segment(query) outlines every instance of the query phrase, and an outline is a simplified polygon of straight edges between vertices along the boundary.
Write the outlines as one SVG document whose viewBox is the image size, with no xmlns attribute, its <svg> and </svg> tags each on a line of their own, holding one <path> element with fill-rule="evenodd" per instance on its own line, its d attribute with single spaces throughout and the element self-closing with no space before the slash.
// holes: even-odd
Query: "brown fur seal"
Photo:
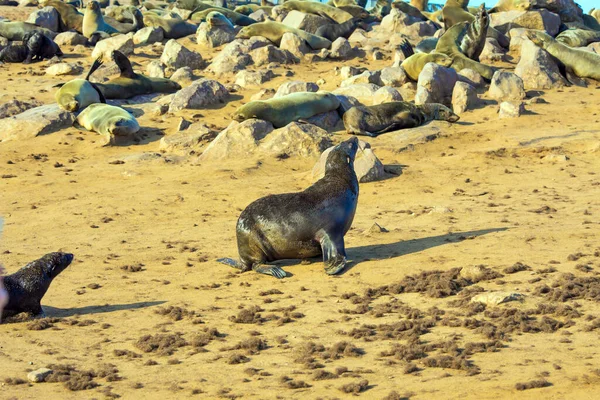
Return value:
<svg viewBox="0 0 600 400">
<path fill-rule="evenodd" d="M 321 113 L 336 110 L 340 105 L 338 98 L 333 94 L 325 92 L 297 92 L 283 96 L 266 100 L 252 101 L 239 108 L 234 114 L 233 119 L 237 121 L 242 121 L 255 118 L 265 120 L 270 122 L 277 128 L 285 126 L 292 122 L 308 118 Z"/>
<path fill-rule="evenodd" d="M 302 12 L 321 16 L 332 20 L 338 23 L 343 23 L 352 18 L 352 15 L 340 9 L 318 2 L 307 1 L 289 0 L 281 5 L 282 8 L 289 10 L 296 10 Z"/>
<path fill-rule="evenodd" d="M 188 22 L 180 19 L 163 18 L 151 12 L 143 12 L 143 22 L 145 26 L 160 28 L 162 28 L 164 32 L 164 37 L 167 39 L 177 39 L 194 34 L 197 29 L 197 25 Z"/>
<path fill-rule="evenodd" d="M 490 21 L 489 16 L 482 3 L 475 18 L 469 25 L 464 35 L 461 40 L 460 49 L 462 53 L 472 60 L 479 61 L 479 58 L 485 46 L 487 33 Z"/>
<path fill-rule="evenodd" d="M 59 29 L 62 33 L 70 30 L 74 30 L 82 34 L 82 25 L 84 16 L 73 5 L 67 4 L 61 1 L 57 0 L 42 0 L 39 4 L 45 7 L 48 6 L 55 8 L 59 14 Z"/>
<path fill-rule="evenodd" d="M 114 50 L 111 56 L 119 68 L 121 73 L 119 77 L 111 79 L 106 82 L 96 84 L 106 99 L 126 99 L 134 97 L 138 95 L 156 93 L 172 93 L 182 88 L 178 83 L 166 78 L 155 78 L 135 73 L 128 58 L 120 51 Z M 102 65 L 103 60 L 101 55 L 93 64 L 88 75 L 89 76 L 98 68 Z"/>
<path fill-rule="evenodd" d="M 453 61 L 452 57 L 445 54 L 433 51 L 429 53 L 414 53 L 412 47 L 408 41 L 405 39 L 400 45 L 400 50 L 404 53 L 405 59 L 401 64 L 408 77 L 414 81 L 417 81 L 420 74 L 426 64 L 432 62 L 445 67 L 449 67 Z"/>
<path fill-rule="evenodd" d="M 347 133 L 358 135 L 365 135 L 374 137 L 383 133 L 402 129 L 418 127 L 431 120 L 442 120 L 450 122 L 455 122 L 459 120 L 459 116 L 453 113 L 451 109 L 441 104 L 433 103 L 429 103 L 421 105 L 416 105 L 406 102 L 390 102 L 372 106 L 360 106 L 350 108 L 343 116 L 344 125 Z"/>
<path fill-rule="evenodd" d="M 131 18 L 136 21 L 133 24 L 121 23 L 113 19 L 109 25 L 104 19 L 100 7 L 97 1 L 94 0 L 87 3 L 86 9 L 83 17 L 82 28 L 82 34 L 89 39 L 95 32 L 103 32 L 109 35 L 122 33 L 123 34 L 136 31 L 144 26 L 143 16 L 140 11 L 133 7 L 129 9 L 132 15 Z"/>
<path fill-rule="evenodd" d="M 130 137 L 139 131 L 140 127 L 135 117 L 125 110 L 119 107 L 101 103 L 96 103 L 88 106 L 77 116 L 77 123 L 81 126 L 88 130 L 102 135 L 107 138 L 106 143 L 114 143 L 115 136 L 126 137 Z"/>
<path fill-rule="evenodd" d="M 461 2 L 457 0 L 448 0 L 442 11 L 442 19 L 446 30 L 450 29 L 453 26 L 461 22 L 477 23 L 478 17 L 465 9 L 462 5 L 469 2 Z M 489 17 L 488 19 L 488 27 L 486 28 L 487 36 L 488 37 L 496 39 L 501 46 L 507 48 L 510 43 L 509 39 L 505 35 L 494 28 L 489 26 Z M 487 14 L 483 3 L 478 10 L 478 14 L 482 12 L 482 10 Z"/>
<path fill-rule="evenodd" d="M 549 35 L 542 31 L 528 30 L 526 33 L 527 37 L 535 44 L 545 50 L 551 55 L 563 63 L 568 70 L 573 72 L 577 77 L 584 78 L 591 78 L 600 81 L 600 55 L 592 52 L 571 48 L 557 41 Z"/>
<path fill-rule="evenodd" d="M 55 278 L 70 265 L 73 259 L 73 254 L 65 253 L 49 253 L 41 258 L 26 265 L 15 273 L 4 277 L 4 282 L 8 295 L 9 300 L 4 310 L 4 317 L 10 317 L 25 312 L 31 314 L 35 317 L 45 317 L 41 304 L 41 300 L 49 288 L 54 278 Z"/>
<path fill-rule="evenodd" d="M 303 259 L 322 255 L 326 273 L 332 275 L 342 272 L 346 264 L 344 236 L 351 226 L 355 214 L 359 192 L 358 180 L 354 170 L 354 161 L 358 146 L 358 139 L 354 137 L 334 147 L 327 158 L 324 177 L 302 192 L 266 196 L 252 203 L 241 213 L 237 223 L 237 242 L 240 262 L 226 258 L 219 261 L 244 271 L 252 270 L 279 278 L 285 277 L 287 273 L 277 266 L 267 266 L 263 263 L 284 259 Z"/>
<path fill-rule="evenodd" d="M 62 85 L 55 95 L 55 99 L 60 108 L 72 112 L 77 112 L 85 108 L 91 104 L 98 103 L 107 103 L 101 91 L 95 84 L 88 81 L 86 76 L 86 79 L 74 79 Z"/>
<path fill-rule="evenodd" d="M 302 30 L 290 27 L 281 23 L 269 21 L 255 24 L 242 28 L 235 38 L 239 38 L 248 39 L 254 36 L 263 36 L 278 46 L 279 46 L 282 38 L 287 31 L 295 34 L 306 41 L 313 50 L 327 49 L 331 46 L 331 42 L 327 39 L 311 34 Z"/>
<path fill-rule="evenodd" d="M 469 27 L 469 23 L 465 22 L 461 22 L 453 26 L 442 35 L 437 44 L 435 51 L 450 56 L 453 60 L 451 67 L 458 71 L 468 67 L 478 72 L 484 79 L 491 80 L 494 73 L 495 69 L 487 65 L 480 63 L 469 58 L 464 54 L 462 52 L 460 47 L 462 40 L 468 32 Z"/>
<path fill-rule="evenodd" d="M 591 43 L 600 41 L 600 31 L 597 31 L 585 29 L 567 29 L 559 34 L 555 39 L 559 42 L 565 45 L 572 47 L 584 47 Z"/>
<path fill-rule="evenodd" d="M 315 35 L 326 38 L 332 42 L 341 37 L 342 37 L 347 39 L 356 29 L 358 25 L 361 21 L 360 18 L 353 18 L 341 24 L 331 24 L 323 25 L 316 30 Z"/>
<path fill-rule="evenodd" d="M 62 56 L 63 54 L 58 45 L 52 40 L 37 31 L 25 34 L 23 38 L 23 44 L 19 45 L 9 45 L 0 51 L 0 61 L 11 63 L 17 63 L 21 62 L 27 64 L 37 60 L 50 59 L 56 56 Z"/>
<path fill-rule="evenodd" d="M 15 22 L 0 22 L 0 36 L 1 36 L 11 41 L 22 41 L 24 36 L 29 33 L 38 32 L 42 34 L 48 38 L 53 39 L 56 37 L 57 33 L 50 30 L 30 23 L 17 21 Z"/>
<path fill-rule="evenodd" d="M 428 0 L 410 0 L 410 5 L 411 5 L 421 11 L 427 11 L 428 5 Z"/>
<path fill-rule="evenodd" d="M 208 15 L 212 12 L 218 12 L 222 14 L 232 21 L 235 24 L 241 26 L 248 26 L 257 23 L 257 21 L 247 16 L 227 9 L 217 8 L 209 8 L 198 12 L 194 12 L 190 15 L 189 19 L 196 23 L 205 21 Z"/>
</svg>

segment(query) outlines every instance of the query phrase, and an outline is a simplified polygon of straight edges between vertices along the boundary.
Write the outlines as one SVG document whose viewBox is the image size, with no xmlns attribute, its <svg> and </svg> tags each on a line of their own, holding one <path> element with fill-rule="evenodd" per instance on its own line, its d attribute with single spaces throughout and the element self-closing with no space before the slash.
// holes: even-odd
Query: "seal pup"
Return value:
<svg viewBox="0 0 600 400">
<path fill-rule="evenodd" d="M 561 62 L 567 70 L 567 79 L 571 72 L 578 77 L 583 78 L 591 78 L 600 81 L 600 55 L 595 53 L 572 48 L 559 42 L 544 32 L 535 30 L 527 30 L 526 35 L 532 42 L 546 51 Z"/>
<path fill-rule="evenodd" d="M 71 264 L 74 257 L 71 253 L 54 252 L 45 255 L 41 258 L 26 265 L 13 274 L 4 277 L 4 285 L 7 291 L 9 299 L 4 311 L 4 317 L 10 317 L 25 312 L 32 314 L 36 318 L 44 317 L 45 315 L 41 305 L 41 301 L 54 279 Z"/>
<path fill-rule="evenodd" d="M 316 36 L 324 37 L 332 42 L 341 37 L 345 38 L 347 39 L 356 29 L 361 21 L 361 18 L 354 17 L 349 20 L 343 23 L 339 24 L 331 24 L 323 25 L 318 28 L 315 33 Z"/>
<path fill-rule="evenodd" d="M 238 108 L 234 114 L 233 119 L 240 122 L 249 119 L 260 119 L 271 122 L 275 128 L 279 128 L 287 125 L 292 122 L 308 118 L 318 114 L 338 109 L 341 103 L 335 95 L 327 92 L 297 92 L 283 96 L 266 100 L 262 100 L 252 101 Z"/>
<path fill-rule="evenodd" d="M 374 137 L 383 133 L 402 129 L 418 127 L 429 121 L 436 120 L 442 120 L 450 122 L 456 122 L 461 118 L 452 112 L 452 110 L 442 104 L 434 103 L 428 103 L 421 105 L 415 105 L 410 102 L 390 102 L 372 106 L 358 106 L 350 108 L 343 116 L 343 123 L 348 134 L 363 135 Z"/>
<path fill-rule="evenodd" d="M 358 146 L 358 138 L 354 137 L 335 146 L 326 159 L 325 176 L 302 192 L 266 196 L 253 202 L 241 213 L 237 223 L 236 234 L 240 261 L 227 258 L 217 260 L 245 272 L 250 270 L 280 278 L 286 277 L 286 273 L 278 266 L 263 265 L 265 263 L 283 259 L 303 259 L 322 255 L 326 274 L 333 275 L 341 272 L 346 264 L 346 255 L 344 243 L 344 236 L 351 226 L 355 214 L 359 192 L 358 180 L 354 170 L 354 161 Z"/>
<path fill-rule="evenodd" d="M 278 22 L 267 21 L 265 22 L 257 23 L 242 28 L 235 37 L 237 38 L 248 39 L 254 36 L 263 36 L 278 46 L 279 46 L 282 38 L 287 31 L 295 34 L 306 41 L 313 50 L 327 49 L 331 46 L 332 42 L 325 38 L 315 35 L 309 33 L 299 29 L 293 28 Z"/>
<path fill-rule="evenodd" d="M 135 73 L 128 58 L 121 52 L 114 49 L 110 55 L 120 70 L 120 76 L 109 80 L 105 82 L 95 84 L 102 93 L 106 99 L 127 99 L 138 95 L 156 93 L 174 93 L 182 87 L 176 82 L 169 79 L 149 77 L 142 74 Z M 100 67 L 103 63 L 103 54 L 95 60 L 88 74 L 88 77 Z"/>
<path fill-rule="evenodd" d="M 37 60 L 49 59 L 55 56 L 62 56 L 63 54 L 58 45 L 53 41 L 37 31 L 33 31 L 24 35 L 23 40 L 23 44 L 19 45 L 11 44 L 0 51 L 0 61 L 11 63 L 17 63 L 21 62 L 27 64 Z"/>
</svg>

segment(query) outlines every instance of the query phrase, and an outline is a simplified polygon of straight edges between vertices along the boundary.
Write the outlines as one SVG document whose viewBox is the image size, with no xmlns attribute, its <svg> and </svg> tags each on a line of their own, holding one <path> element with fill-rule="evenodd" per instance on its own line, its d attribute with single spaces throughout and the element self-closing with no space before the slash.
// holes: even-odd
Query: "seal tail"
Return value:
<svg viewBox="0 0 600 400">
<path fill-rule="evenodd" d="M 405 37 L 401 43 L 400 42 L 399 48 L 402 52 L 404 55 L 405 59 L 415 54 L 412 46 L 409 41 L 408 41 Z"/>
</svg>

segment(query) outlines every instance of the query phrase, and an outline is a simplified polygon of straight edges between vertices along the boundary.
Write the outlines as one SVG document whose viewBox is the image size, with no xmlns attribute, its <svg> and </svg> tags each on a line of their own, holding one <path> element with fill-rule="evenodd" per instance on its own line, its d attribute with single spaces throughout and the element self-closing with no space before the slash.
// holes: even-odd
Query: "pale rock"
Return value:
<svg viewBox="0 0 600 400">
<path fill-rule="evenodd" d="M 182 86 L 182 87 L 191 84 L 194 78 L 192 69 L 191 68 L 186 66 L 187 67 L 182 67 L 178 69 L 172 74 L 170 78 L 171 80 L 176 82 Z"/>
<path fill-rule="evenodd" d="M 271 63 L 290 64 L 298 62 L 298 60 L 293 54 L 286 50 L 282 50 L 273 45 L 268 45 L 263 47 L 253 50 L 249 53 L 252 60 L 256 66 L 261 66 L 266 65 Z"/>
<path fill-rule="evenodd" d="M 418 42 L 420 39 L 434 35 L 438 29 L 432 21 L 423 21 L 419 19 L 408 15 L 396 9 L 392 9 L 390 13 L 382 19 L 380 27 L 383 31 L 390 33 L 400 33 L 408 37 L 413 42 Z"/>
<path fill-rule="evenodd" d="M 512 28 L 508 33 L 510 39 L 509 52 L 517 54 L 520 56 L 522 43 L 526 40 L 529 40 L 526 34 L 527 29 L 523 28 Z"/>
<path fill-rule="evenodd" d="M 252 71 L 241 71 L 236 75 L 235 79 L 235 83 L 243 88 L 247 88 L 253 86 L 259 86 L 268 81 L 274 78 L 274 74 L 271 70 L 263 69 L 264 70 Z"/>
<path fill-rule="evenodd" d="M 490 26 L 503 33 L 507 33 L 514 28 L 522 28 L 546 31 L 549 35 L 554 36 L 558 33 L 561 22 L 560 17 L 556 14 L 544 9 L 539 10 L 525 11 L 515 10 L 490 14 Z"/>
<path fill-rule="evenodd" d="M 331 92 L 336 95 L 340 95 L 352 97 L 359 101 L 361 103 L 367 105 L 373 105 L 373 98 L 380 86 L 370 83 L 366 83 L 362 84 L 356 84 L 339 88 Z"/>
<path fill-rule="evenodd" d="M 158 42 L 162 42 L 164 39 L 164 30 L 159 27 L 144 27 L 136 32 L 133 37 L 134 44 L 139 45 L 146 45 L 153 44 Z"/>
<path fill-rule="evenodd" d="M 336 129 L 335 128 L 341 120 L 340 116 L 336 109 L 328 112 L 318 114 L 306 119 L 306 122 L 328 131 Z"/>
<path fill-rule="evenodd" d="M 504 101 L 500 104 L 499 115 L 500 118 L 516 118 L 520 116 L 525 110 L 523 102 L 519 101 Z"/>
<path fill-rule="evenodd" d="M 86 37 L 76 32 L 72 32 L 63 32 L 58 34 L 54 39 L 55 43 L 60 46 L 67 46 L 86 45 L 88 41 Z"/>
<path fill-rule="evenodd" d="M 190 128 L 187 132 L 182 132 L 172 135 L 163 136 L 160 141 L 159 150 L 169 153 L 174 153 L 187 154 L 194 151 L 204 143 L 208 142 L 214 138 L 214 134 L 209 128 L 204 125 L 201 125 L 192 131 Z M 195 126 L 196 124 L 191 125 Z"/>
<path fill-rule="evenodd" d="M 343 66 L 339 71 L 340 77 L 345 80 L 346 80 L 351 77 L 361 74 L 366 71 L 368 71 L 363 67 L 359 68 L 351 66 Z"/>
<path fill-rule="evenodd" d="M 264 10 L 260 9 L 248 15 L 249 18 L 253 19 L 258 22 L 261 22 L 271 20 L 271 18 L 268 13 Z"/>
<path fill-rule="evenodd" d="M 466 83 L 476 88 L 480 89 L 485 87 L 486 83 L 483 77 L 477 72 L 471 69 L 465 68 L 458 72 L 458 81 Z"/>
<path fill-rule="evenodd" d="M 295 10 L 291 10 L 283 20 L 282 23 L 287 26 L 294 28 L 300 29 L 313 34 L 317 31 L 318 28 L 325 24 L 329 24 L 332 22 L 328 19 L 317 15 L 312 14 L 308 14 Z"/>
<path fill-rule="evenodd" d="M 373 152 L 369 143 L 359 140 L 359 149 L 356 154 L 354 162 L 354 169 L 360 183 L 364 183 L 371 182 L 383 179 L 385 176 L 384 166 Z M 316 181 L 322 178 L 325 174 L 325 165 L 329 154 L 333 149 L 335 147 L 331 147 L 323 152 L 319 160 L 312 169 L 312 180 Z"/>
<path fill-rule="evenodd" d="M 384 104 L 390 102 L 403 101 L 401 94 L 395 88 L 388 86 L 383 86 L 375 92 L 372 101 L 372 105 Z"/>
<path fill-rule="evenodd" d="M 191 85 L 176 92 L 173 97 L 169 107 L 169 112 L 174 112 L 186 109 L 198 109 L 206 106 L 223 103 L 229 95 L 228 91 L 223 85 L 216 81 L 203 78 L 192 83 Z"/>
<path fill-rule="evenodd" d="M 203 63 L 202 56 L 198 53 L 191 51 L 180 44 L 175 39 L 170 39 L 166 44 L 163 52 L 160 58 L 160 61 L 169 68 L 176 69 L 187 66 L 194 70 L 201 68 Z"/>
<path fill-rule="evenodd" d="M 165 78 L 165 67 L 160 61 L 156 60 L 152 60 L 146 67 L 146 72 L 149 77 L 158 78 Z"/>
<path fill-rule="evenodd" d="M 295 34 L 291 32 L 286 32 L 282 37 L 279 48 L 282 50 L 286 50 L 298 58 L 302 58 L 306 54 L 310 52 L 310 48 L 308 46 L 305 41 Z"/>
<path fill-rule="evenodd" d="M 133 33 L 127 34 L 120 34 L 110 38 L 105 39 L 97 43 L 95 46 L 91 56 L 93 59 L 97 59 L 101 54 L 105 60 L 111 59 L 111 55 L 112 51 L 117 50 L 124 54 L 128 56 L 133 54 L 134 50 Z"/>
<path fill-rule="evenodd" d="M 418 79 L 417 86 L 417 91 L 415 97 L 415 104 L 419 105 L 427 103 L 440 103 L 448 105 L 451 104 L 451 100 L 454 87 L 458 79 L 458 74 L 454 69 L 444 67 L 434 63 L 427 63 L 421 72 Z"/>
<path fill-rule="evenodd" d="M 38 107 L 42 105 L 39 101 L 35 100 L 28 102 L 24 102 L 14 99 L 16 100 L 11 100 L 4 104 L 0 105 L 0 119 L 6 118 L 15 115 L 22 113 L 32 108 Z"/>
<path fill-rule="evenodd" d="M 351 43 L 355 43 L 361 45 L 367 41 L 368 39 L 367 33 L 362 29 L 358 28 L 348 37 L 348 41 Z"/>
<path fill-rule="evenodd" d="M 514 292 L 496 291 L 498 292 L 486 292 L 478 294 L 471 298 L 470 302 L 482 303 L 488 305 L 498 305 L 506 302 L 513 301 L 518 301 L 525 297 L 521 294 Z"/>
<path fill-rule="evenodd" d="M 73 63 L 67 63 L 61 62 L 51 66 L 46 69 L 46 74 L 54 76 L 69 75 L 79 75 L 83 71 L 83 67 Z"/>
<path fill-rule="evenodd" d="M 319 90 L 319 86 L 313 82 L 295 81 L 290 81 L 282 84 L 278 89 L 274 96 L 276 98 L 284 96 L 292 93 L 301 92 L 316 92 Z"/>
<path fill-rule="evenodd" d="M 244 69 L 249 64 L 252 62 L 252 57 L 247 53 L 250 51 L 250 47 L 247 41 L 239 39 L 226 45 L 214 58 L 208 69 L 215 73 L 216 75 L 220 75 L 228 73 L 234 73 Z"/>
<path fill-rule="evenodd" d="M 452 105 L 453 111 L 457 114 L 461 114 L 468 110 L 471 110 L 476 107 L 479 103 L 479 101 L 476 90 L 474 87 L 467 83 L 461 82 L 460 81 L 455 84 L 453 91 L 452 98 Z"/>
<path fill-rule="evenodd" d="M 485 43 L 484 48 L 478 59 L 483 63 L 489 63 L 506 61 L 505 56 L 505 52 L 503 48 L 499 45 L 496 39 L 487 37 Z"/>
<path fill-rule="evenodd" d="M 40 383 L 45 381 L 46 377 L 50 375 L 53 371 L 53 370 L 46 368 L 41 368 L 34 371 L 28 373 L 27 377 L 30 382 L 35 383 Z"/>
<path fill-rule="evenodd" d="M 59 21 L 60 17 L 58 11 L 54 8 L 49 6 L 35 11 L 30 14 L 26 22 L 48 29 L 54 32 L 58 32 L 59 25 Z"/>
<path fill-rule="evenodd" d="M 226 26 L 210 26 L 208 23 L 204 22 L 200 24 L 200 25 L 197 31 L 196 39 L 198 44 L 199 44 L 211 47 L 218 47 L 224 44 L 232 42 L 235 38 L 236 33 L 234 29 L 230 27 Z"/>
<path fill-rule="evenodd" d="M 549 54 L 529 40 L 525 40 L 522 44 L 521 58 L 515 70 L 515 74 L 521 78 L 525 89 L 530 90 L 548 89 L 555 88 L 560 88 L 566 85 L 566 81 L 560 73 L 558 67 L 555 62 Z"/>
<path fill-rule="evenodd" d="M 272 98 L 275 94 L 275 90 L 270 88 L 266 89 L 262 89 L 251 97 L 251 101 L 255 101 L 266 100 Z"/>
<path fill-rule="evenodd" d="M 386 86 L 399 87 L 408 82 L 408 78 L 406 72 L 400 67 L 385 67 L 380 72 L 380 80 L 382 84 Z"/>
<path fill-rule="evenodd" d="M 330 58 L 337 59 L 344 59 L 349 57 L 353 54 L 353 49 L 348 40 L 342 37 L 334 40 L 331 46 L 331 50 L 329 56 Z"/>
<path fill-rule="evenodd" d="M 0 141 L 20 140 L 32 138 L 41 135 L 49 134 L 72 126 L 75 119 L 73 114 L 61 109 L 56 103 L 33 108 L 24 112 L 2 120 L 2 129 L 0 132 Z"/>
<path fill-rule="evenodd" d="M 526 97 L 523 81 L 519 76 L 511 72 L 505 71 L 496 71 L 493 76 L 490 85 L 489 94 L 491 98 L 499 101 L 512 100 L 520 100 Z"/>
<path fill-rule="evenodd" d="M 372 83 L 378 85 L 381 83 L 380 76 L 382 74 L 378 71 L 365 71 L 360 74 L 355 75 L 341 82 L 340 86 L 343 87 L 349 86 L 357 84 L 365 84 Z"/>
</svg>

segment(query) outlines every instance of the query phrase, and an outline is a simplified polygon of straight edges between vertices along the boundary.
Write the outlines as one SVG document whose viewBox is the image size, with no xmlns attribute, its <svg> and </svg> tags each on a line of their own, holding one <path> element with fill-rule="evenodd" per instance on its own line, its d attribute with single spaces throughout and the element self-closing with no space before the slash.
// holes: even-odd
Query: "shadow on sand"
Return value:
<svg viewBox="0 0 600 400">
<path fill-rule="evenodd" d="M 70 317 L 78 315 L 84 315 L 105 313 L 117 311 L 130 310 L 155 306 L 166 303 L 166 301 L 149 301 L 147 302 L 141 302 L 126 304 L 120 304 L 96 306 L 89 306 L 77 308 L 64 309 L 47 306 L 42 306 L 47 317 Z"/>
</svg>

